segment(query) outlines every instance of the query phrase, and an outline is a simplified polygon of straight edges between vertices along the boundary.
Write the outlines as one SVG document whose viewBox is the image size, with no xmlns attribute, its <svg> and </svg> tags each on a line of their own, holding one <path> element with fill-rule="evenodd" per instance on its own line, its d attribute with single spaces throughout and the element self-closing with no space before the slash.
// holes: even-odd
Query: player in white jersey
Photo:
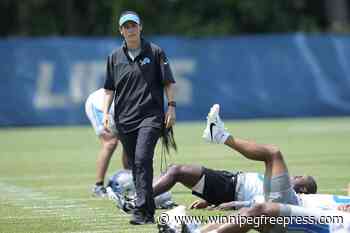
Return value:
<svg viewBox="0 0 350 233">
<path fill-rule="evenodd" d="M 169 167 L 167 171 L 153 186 L 154 196 L 156 196 L 171 189 L 176 183 L 180 183 L 192 190 L 193 194 L 203 199 L 195 202 L 190 206 L 193 208 L 204 208 L 211 204 L 218 206 L 224 203 L 233 203 L 237 201 L 250 201 L 255 195 L 265 195 L 267 199 L 272 199 L 279 202 L 286 203 L 298 204 L 298 200 L 295 192 L 302 193 L 316 193 L 317 187 L 315 180 L 309 176 L 301 176 L 289 177 L 288 172 L 281 153 L 276 146 L 268 145 L 261 145 L 241 139 L 232 137 L 224 130 L 219 131 L 218 128 L 223 129 L 223 124 L 219 118 L 219 111 L 213 107 L 208 116 L 208 126 L 204 133 L 208 141 L 212 141 L 224 143 L 233 149 L 239 152 L 248 159 L 263 161 L 268 166 L 265 176 L 255 173 L 230 172 L 226 171 L 219 171 L 199 166 L 191 165 L 174 165 Z M 279 188 L 271 189 L 272 183 L 276 183 Z M 268 180 L 269 181 L 266 185 L 262 185 Z M 213 125 L 214 121 L 218 126 Z"/>
<path fill-rule="evenodd" d="M 318 209 L 327 210 L 343 210 L 347 209 L 349 204 L 350 204 L 350 196 L 339 195 L 327 194 L 297 194 L 298 202 L 298 206 L 300 206 L 306 208 Z M 232 206 L 247 207 L 251 207 L 254 203 L 258 203 L 265 199 L 264 198 L 264 197 L 260 195 L 252 197 L 250 200 L 247 200 L 243 202 L 236 202 L 232 204 Z M 229 205 L 223 205 L 228 208 L 216 208 L 219 209 L 223 209 L 228 210 Z"/>
<path fill-rule="evenodd" d="M 327 194 L 314 194 L 308 195 L 300 194 L 302 195 L 298 195 L 299 201 L 299 205 L 306 208 L 318 208 L 326 210 L 334 210 L 343 205 L 350 204 L 350 196 L 335 195 Z"/>
<path fill-rule="evenodd" d="M 104 129 L 103 124 L 103 107 L 104 89 L 102 88 L 89 95 L 86 101 L 85 106 L 85 110 L 88 117 L 94 130 L 100 141 L 101 147 L 97 157 L 96 166 L 97 164 L 96 177 L 96 183 L 92 191 L 95 196 L 100 196 L 102 197 L 106 195 L 106 190 L 104 186 L 104 181 L 110 160 L 118 144 L 118 133 L 115 126 L 114 121 L 114 109 L 112 106 L 110 113 L 110 127 L 108 131 Z M 128 169 L 127 157 L 123 149 L 122 160 L 123 168 Z"/>
</svg>

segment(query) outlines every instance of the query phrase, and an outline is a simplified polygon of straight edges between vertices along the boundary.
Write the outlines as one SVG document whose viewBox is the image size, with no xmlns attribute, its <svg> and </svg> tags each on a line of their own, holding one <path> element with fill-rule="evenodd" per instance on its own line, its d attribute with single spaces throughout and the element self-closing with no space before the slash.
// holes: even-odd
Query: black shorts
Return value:
<svg viewBox="0 0 350 233">
<path fill-rule="evenodd" d="M 232 173 L 227 171 L 215 170 L 210 169 L 203 167 L 202 170 L 202 176 L 205 175 L 205 182 L 203 192 L 202 194 L 192 190 L 192 194 L 197 196 L 205 200 L 211 204 L 218 205 L 222 203 L 234 201 L 236 193 L 235 194 L 237 179 L 237 175 L 241 172 Z"/>
</svg>

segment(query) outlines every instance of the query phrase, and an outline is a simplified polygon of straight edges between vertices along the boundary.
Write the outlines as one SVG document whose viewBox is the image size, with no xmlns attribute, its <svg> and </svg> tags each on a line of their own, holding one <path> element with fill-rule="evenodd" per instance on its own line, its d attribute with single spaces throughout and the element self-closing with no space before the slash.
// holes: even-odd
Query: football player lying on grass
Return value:
<svg viewBox="0 0 350 233">
<path fill-rule="evenodd" d="M 296 187 L 299 188 L 298 180 L 301 179 L 304 181 L 303 177 L 292 179 L 289 176 L 287 166 L 280 151 L 275 146 L 261 145 L 234 137 L 233 137 L 224 129 L 224 125 L 219 116 L 219 105 L 214 105 L 211 109 L 208 115 L 207 127 L 204 131 L 203 137 L 208 141 L 218 143 L 223 143 L 235 150 L 239 152 L 248 159 L 264 162 L 265 166 L 265 172 L 263 184 L 263 203 L 258 204 L 253 201 L 246 203 L 249 208 L 242 208 L 239 212 L 239 216 L 255 217 L 264 215 L 269 216 L 313 216 L 317 218 L 321 216 L 320 213 L 335 216 L 341 212 L 337 211 L 322 212 L 320 208 L 307 208 L 296 206 L 301 204 L 299 199 L 294 189 L 296 183 Z M 189 232 L 246 232 L 255 227 L 254 225 L 238 223 L 240 224 L 213 224 L 206 226 L 202 229 L 190 227 L 181 224 L 182 228 L 179 232 L 187 230 Z M 274 225 L 265 224 L 258 227 L 256 230 L 276 232 L 284 232 L 286 229 L 281 225 L 276 224 Z M 178 224 L 173 225 L 159 223 L 160 232 L 177 232 Z M 209 190 L 205 188 L 208 183 L 200 184 L 193 185 L 198 189 L 192 190 L 203 195 L 203 198 L 209 198 L 204 195 Z M 312 182 L 313 186 L 301 186 L 299 191 L 307 193 L 316 193 L 316 183 Z M 232 191 L 229 189 L 225 189 L 224 186 L 218 188 L 218 192 L 222 192 Z M 237 197 L 230 201 L 237 201 Z M 290 224 L 287 229 L 294 225 Z M 339 227 L 346 227 L 346 224 Z M 207 200 L 210 204 L 212 200 Z M 347 214 L 342 214 L 347 218 Z M 350 201 L 349 198 L 344 200 Z"/>
</svg>

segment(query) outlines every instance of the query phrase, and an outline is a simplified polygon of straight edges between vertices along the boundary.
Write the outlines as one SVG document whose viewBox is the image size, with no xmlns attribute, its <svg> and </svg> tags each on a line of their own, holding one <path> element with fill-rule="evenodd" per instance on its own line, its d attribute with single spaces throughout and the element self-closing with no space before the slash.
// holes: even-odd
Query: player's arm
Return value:
<svg viewBox="0 0 350 233">
<path fill-rule="evenodd" d="M 203 209 L 208 207 L 209 205 L 209 203 L 207 201 L 203 200 L 197 200 L 193 202 L 189 207 L 191 209 Z"/>
<path fill-rule="evenodd" d="M 209 209 L 218 210 L 236 210 L 240 209 L 244 207 L 249 207 L 251 206 L 253 202 L 249 201 L 233 201 L 229 202 L 226 202 L 221 204 L 217 206 L 215 206 Z"/>
<path fill-rule="evenodd" d="M 210 205 L 207 201 L 203 200 L 196 200 L 188 207 L 191 209 L 203 209 L 207 208 L 210 210 L 236 210 L 245 207 L 249 207 L 251 204 L 251 202 L 247 201 L 235 201 L 223 203 L 219 205 L 215 206 L 216 205 Z"/>
</svg>

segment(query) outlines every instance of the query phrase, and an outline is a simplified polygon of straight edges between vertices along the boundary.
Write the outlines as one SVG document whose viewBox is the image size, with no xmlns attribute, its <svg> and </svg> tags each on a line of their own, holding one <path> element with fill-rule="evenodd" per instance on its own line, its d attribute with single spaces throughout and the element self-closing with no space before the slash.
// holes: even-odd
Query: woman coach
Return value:
<svg viewBox="0 0 350 233">
<path fill-rule="evenodd" d="M 104 126 L 108 130 L 108 114 L 113 98 L 115 102 L 115 120 L 116 126 L 119 132 L 120 139 L 128 156 L 129 165 L 132 169 L 137 196 L 136 204 L 136 208 L 130 221 L 131 224 L 141 224 L 154 223 L 155 204 L 154 204 L 152 187 L 153 175 L 153 163 L 154 149 L 164 127 L 169 128 L 175 123 L 175 110 L 176 104 L 174 100 L 173 86 L 175 82 L 166 56 L 162 49 L 156 45 L 145 40 L 141 36 L 142 27 L 139 15 L 132 11 L 124 11 L 119 18 L 119 30 L 125 41 L 120 48 L 112 52 L 107 61 L 107 72 L 104 87 L 105 91 L 104 108 Z M 168 102 L 168 108 L 166 114 L 164 112 L 164 93 L 164 89 Z"/>
</svg>

